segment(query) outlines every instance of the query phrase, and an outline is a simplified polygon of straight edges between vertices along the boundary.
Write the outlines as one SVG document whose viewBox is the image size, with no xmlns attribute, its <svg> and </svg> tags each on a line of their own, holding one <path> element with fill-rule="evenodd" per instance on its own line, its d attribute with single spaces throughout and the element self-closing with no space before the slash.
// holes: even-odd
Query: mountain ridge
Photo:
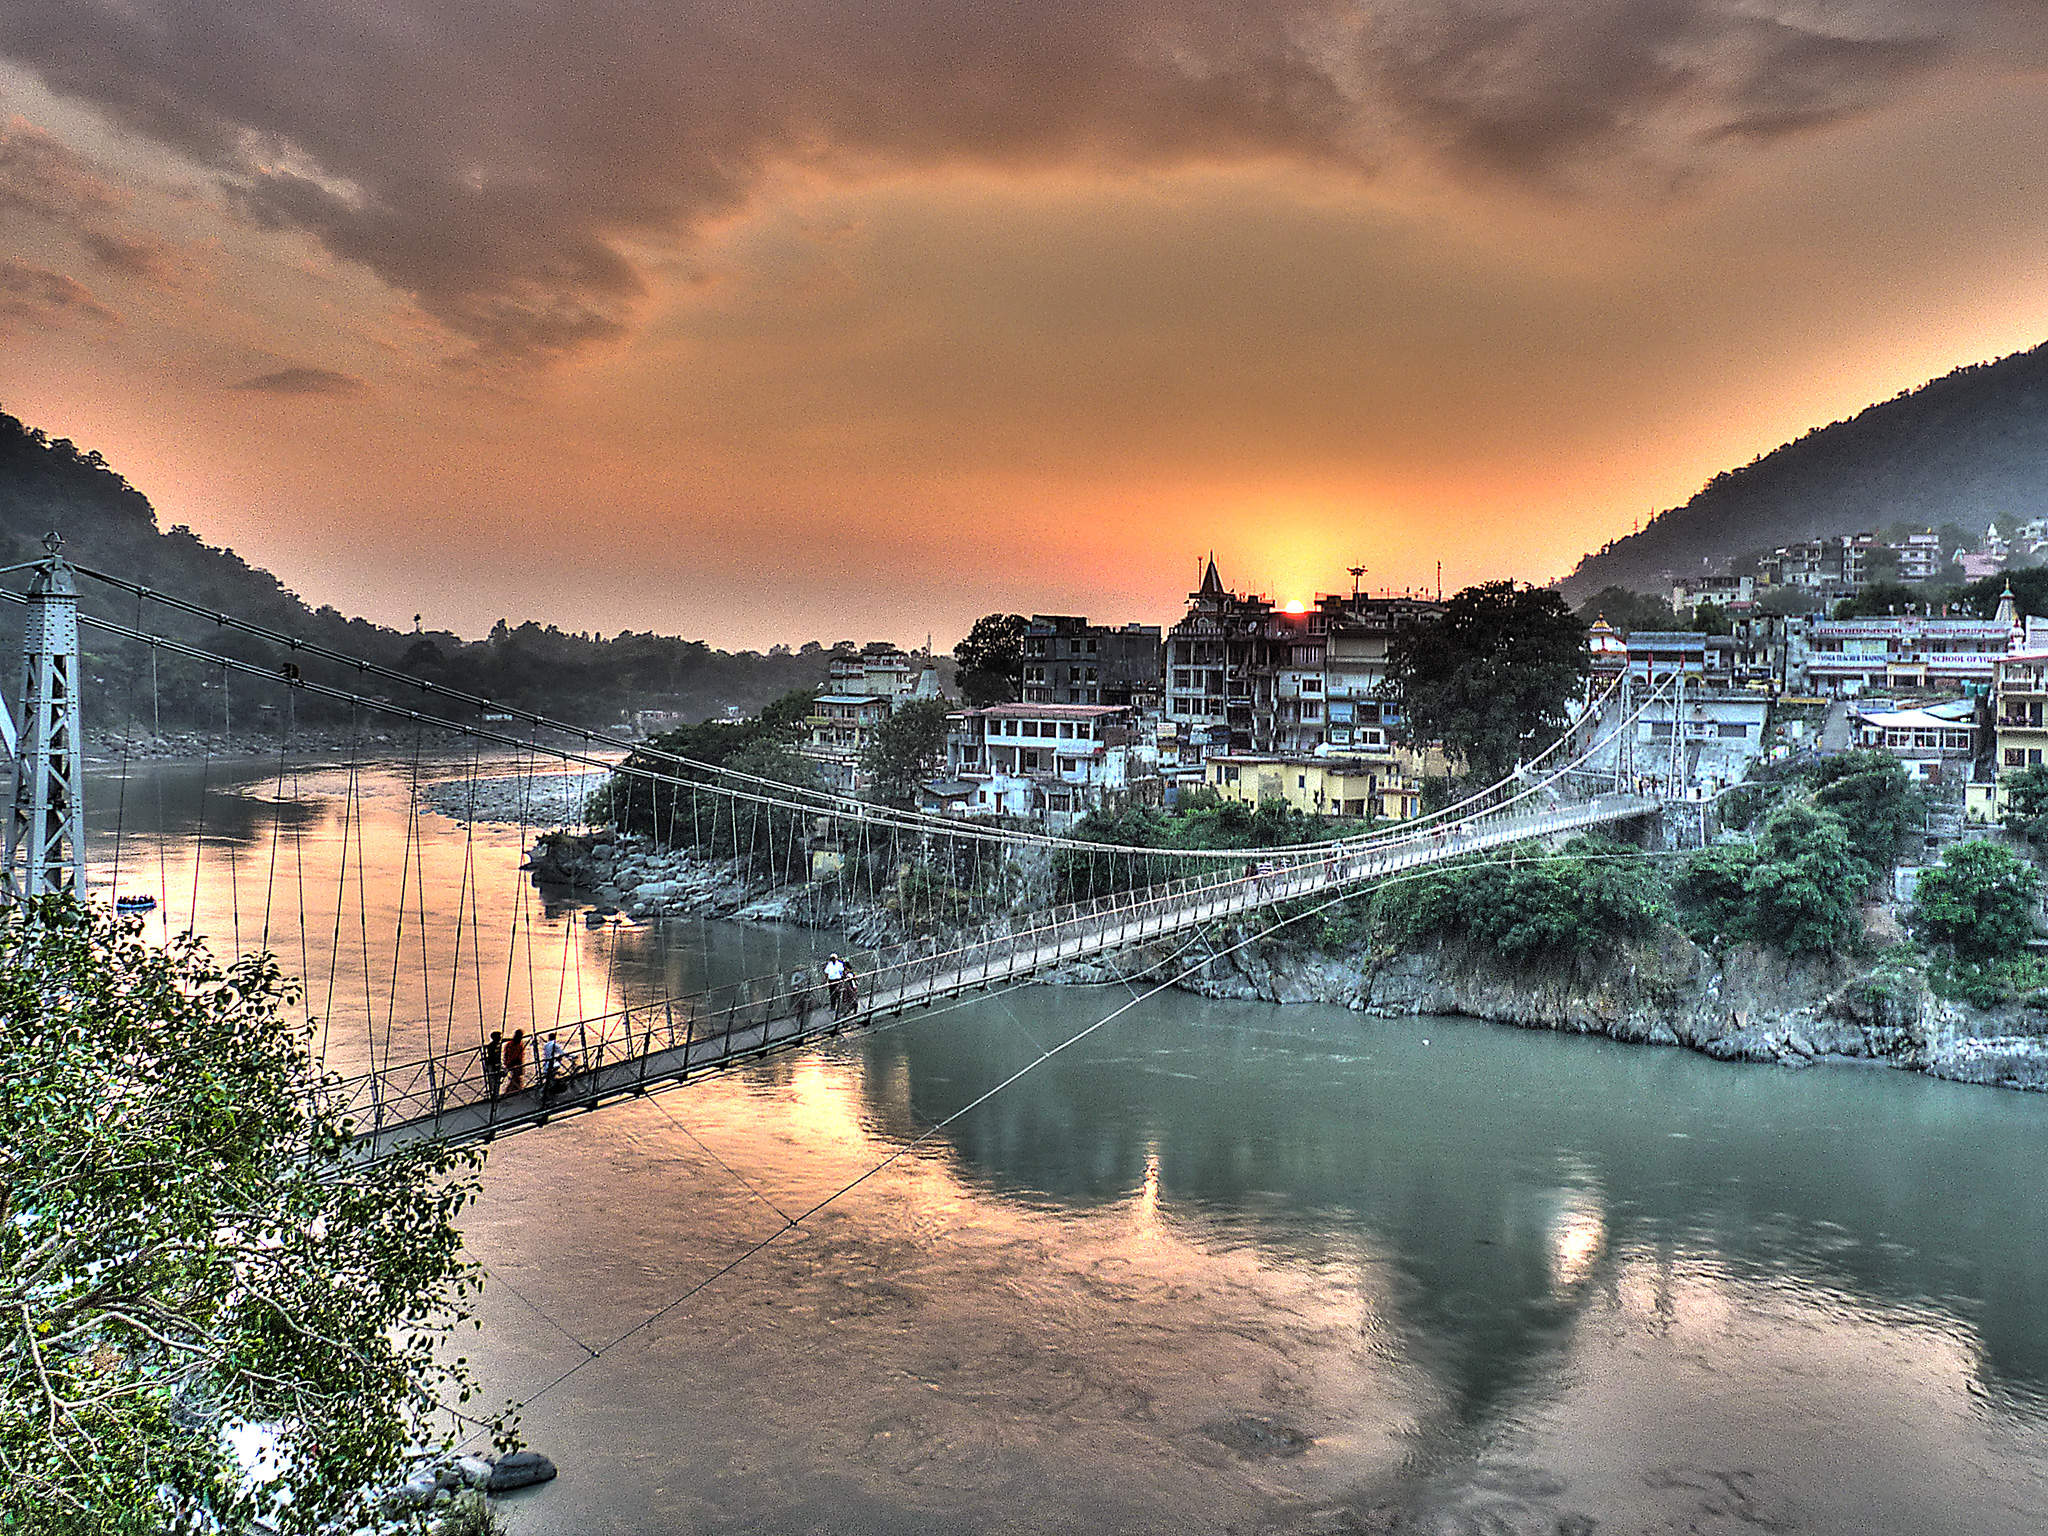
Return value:
<svg viewBox="0 0 2048 1536">
<path fill-rule="evenodd" d="M 1816 427 L 1745 465 L 1715 474 L 1687 503 L 1661 512 L 1640 530 L 1585 556 L 1556 586 L 1574 603 L 1611 584 L 1647 592 L 1664 592 L 1673 578 L 1802 539 L 1834 536 L 1906 522 L 1932 527 L 1958 522 L 1975 538 L 1989 524 L 2048 516 L 2048 342 L 1995 360 L 1967 365 L 1833 423 Z"/>
</svg>

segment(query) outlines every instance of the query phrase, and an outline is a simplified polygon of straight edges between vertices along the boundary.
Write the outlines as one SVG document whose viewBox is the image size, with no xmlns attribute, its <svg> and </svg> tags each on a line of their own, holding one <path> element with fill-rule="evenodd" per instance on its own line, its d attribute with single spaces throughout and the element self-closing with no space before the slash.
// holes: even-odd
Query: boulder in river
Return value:
<svg viewBox="0 0 2048 1536">
<path fill-rule="evenodd" d="M 557 1477 L 557 1468 L 547 1456 L 532 1451 L 521 1451 L 508 1454 L 496 1459 L 486 1488 L 489 1493 L 501 1493 L 549 1481 Z"/>
</svg>

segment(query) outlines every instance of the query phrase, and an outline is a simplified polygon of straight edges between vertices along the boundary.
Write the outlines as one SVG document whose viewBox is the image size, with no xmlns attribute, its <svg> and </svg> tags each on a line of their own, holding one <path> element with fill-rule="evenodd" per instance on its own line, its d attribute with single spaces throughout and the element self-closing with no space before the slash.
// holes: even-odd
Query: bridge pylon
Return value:
<svg viewBox="0 0 2048 1536">
<path fill-rule="evenodd" d="M 0 741 L 12 762 L 13 794 L 0 873 L 0 905 L 48 894 L 85 892 L 85 852 L 82 737 L 78 689 L 80 669 L 77 585 L 71 568 L 61 555 L 62 538 L 51 532 L 43 541 L 48 556 L 35 564 L 26 610 L 22 715 L 18 726 L 0 700 Z"/>
</svg>

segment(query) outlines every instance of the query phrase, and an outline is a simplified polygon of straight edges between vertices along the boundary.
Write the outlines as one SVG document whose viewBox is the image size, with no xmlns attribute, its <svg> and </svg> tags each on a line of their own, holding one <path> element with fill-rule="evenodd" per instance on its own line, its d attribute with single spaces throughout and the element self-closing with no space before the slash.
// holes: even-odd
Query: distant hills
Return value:
<svg viewBox="0 0 2048 1536">
<path fill-rule="evenodd" d="M 1610 584 L 1647 592 L 1663 591 L 1672 577 L 1699 573 L 1703 560 L 1716 563 L 1801 540 L 1877 529 L 1903 522 L 1933 527 L 1955 522 L 1976 539 L 1994 519 L 2007 532 L 2012 523 L 2048 515 L 2048 343 L 1994 362 L 1965 367 L 1831 425 L 1815 429 L 1741 468 L 1719 473 L 1687 503 L 1656 515 L 1643 529 L 1585 557 L 1559 587 L 1574 604 Z"/>
<path fill-rule="evenodd" d="M 180 527 L 160 531 L 150 502 L 101 457 L 0 412 L 0 567 L 39 559 L 46 532 L 61 532 L 67 559 L 440 684 L 586 725 L 613 727 L 635 709 L 667 709 L 700 720 L 732 704 L 751 711 L 784 692 L 825 682 L 831 659 L 814 643 L 792 653 L 720 652 L 701 642 L 650 634 L 583 636 L 536 623 L 500 623 L 488 638 L 469 642 L 448 632 L 406 633 L 305 603 L 268 572 Z M 219 668 L 161 652 L 152 668 L 147 647 L 88 628 L 82 636 L 86 730 L 96 736 L 132 721 L 145 729 L 219 731 L 231 722 L 238 737 L 274 727 L 284 691 L 248 677 L 231 678 L 224 703 Z M 274 669 L 280 659 L 271 645 L 85 580 L 80 595 L 85 611 Z M 407 686 L 319 663 L 301 655 L 303 677 L 363 694 L 384 694 L 425 711 L 432 707 Z M 21 610 L 0 604 L 0 684 L 19 707 Z M 300 692 L 290 701 L 301 724 L 331 727 L 347 720 L 349 708 Z M 25 591 L 27 575 L 17 572 L 8 585 Z"/>
</svg>

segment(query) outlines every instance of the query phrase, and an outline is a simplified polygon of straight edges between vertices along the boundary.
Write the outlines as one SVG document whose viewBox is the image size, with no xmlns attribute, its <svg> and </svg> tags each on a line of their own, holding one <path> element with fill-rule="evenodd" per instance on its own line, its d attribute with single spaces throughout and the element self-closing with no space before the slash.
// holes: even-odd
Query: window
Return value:
<svg viewBox="0 0 2048 1536">
<path fill-rule="evenodd" d="M 1745 724 L 1738 722 L 1718 722 L 1716 729 L 1716 735 L 1721 738 L 1744 739 L 1747 734 L 1747 728 Z"/>
<path fill-rule="evenodd" d="M 2028 766 L 2039 765 L 2042 761 L 2042 750 L 2029 748 L 2026 753 Z"/>
<path fill-rule="evenodd" d="M 1323 685 L 1321 678 L 1305 677 L 1299 682 L 1302 693 L 1321 693 Z"/>
<path fill-rule="evenodd" d="M 1321 716 L 1321 705 L 1314 702 L 1304 702 L 1301 706 L 1301 719 L 1306 720 L 1318 720 Z"/>
<path fill-rule="evenodd" d="M 1060 739 L 1074 739 L 1074 726 L 1070 723 L 1062 722 L 1058 728 Z"/>
<path fill-rule="evenodd" d="M 1306 778 L 1304 773 L 1297 776 L 1297 788 L 1305 791 L 1306 783 Z"/>
</svg>

